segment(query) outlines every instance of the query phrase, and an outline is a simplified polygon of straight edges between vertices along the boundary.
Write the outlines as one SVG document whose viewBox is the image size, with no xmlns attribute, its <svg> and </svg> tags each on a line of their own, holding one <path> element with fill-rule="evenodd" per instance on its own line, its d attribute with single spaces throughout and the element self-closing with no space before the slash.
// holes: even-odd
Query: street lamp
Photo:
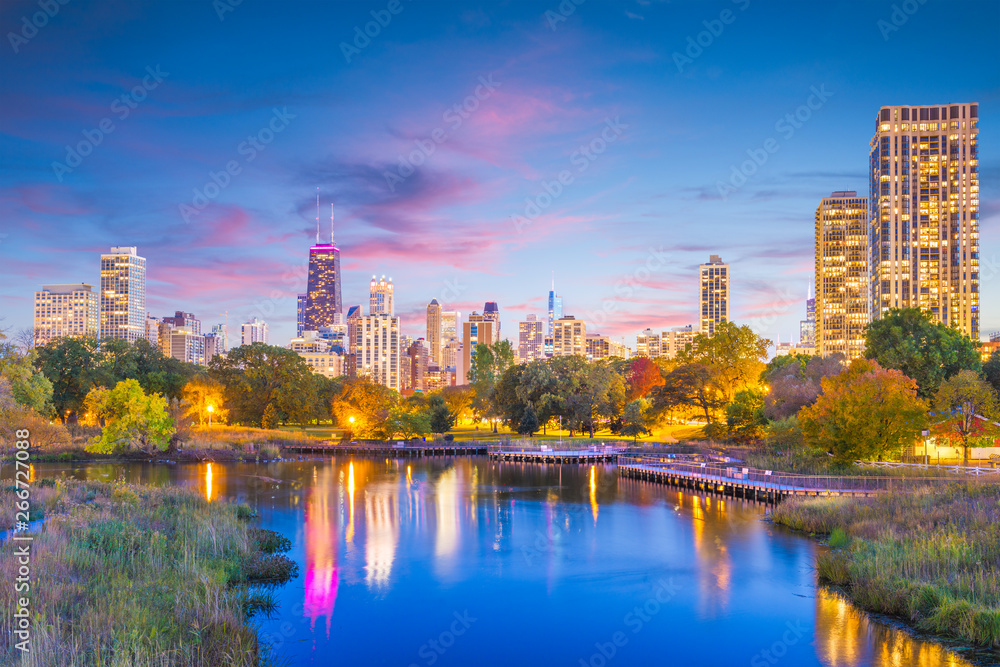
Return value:
<svg viewBox="0 0 1000 667">
<path fill-rule="evenodd" d="M 211 429 L 212 423 L 212 415 L 214 411 L 214 406 L 208 404 L 207 409 L 207 410 L 209 418 L 209 426 Z"/>
</svg>

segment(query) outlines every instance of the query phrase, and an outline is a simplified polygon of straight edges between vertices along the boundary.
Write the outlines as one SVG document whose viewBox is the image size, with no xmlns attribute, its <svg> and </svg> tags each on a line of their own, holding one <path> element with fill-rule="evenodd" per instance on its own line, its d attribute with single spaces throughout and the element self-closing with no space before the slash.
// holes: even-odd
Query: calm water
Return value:
<svg viewBox="0 0 1000 667">
<path fill-rule="evenodd" d="M 463 458 L 403 461 L 330 459 L 263 464 L 100 464 L 74 468 L 45 464 L 36 466 L 36 478 L 65 472 L 82 478 L 113 479 L 121 474 L 131 481 L 188 486 L 213 499 L 230 496 L 255 506 L 262 525 L 291 537 L 301 576 L 279 590 L 279 616 L 260 625 L 289 665 L 560 665 L 573 666 L 635 665 L 956 666 L 969 664 L 949 651 L 867 618 L 834 594 L 817 587 L 814 566 L 817 543 L 762 521 L 763 507 L 616 477 L 613 466 L 539 466 Z"/>
</svg>

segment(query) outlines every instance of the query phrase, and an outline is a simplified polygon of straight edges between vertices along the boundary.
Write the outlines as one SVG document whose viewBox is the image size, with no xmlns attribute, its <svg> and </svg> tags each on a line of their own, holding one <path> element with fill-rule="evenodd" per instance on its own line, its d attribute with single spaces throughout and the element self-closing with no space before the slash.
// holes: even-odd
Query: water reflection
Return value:
<svg viewBox="0 0 1000 667">
<path fill-rule="evenodd" d="M 279 661 L 292 667 L 329 664 L 335 655 L 339 664 L 429 664 L 419 648 L 451 626 L 453 613 L 467 610 L 479 621 L 436 661 L 435 665 L 483 665 L 540 664 L 580 664 L 620 628 L 627 612 L 649 602 L 654 581 L 674 581 L 677 592 L 648 622 L 649 632 L 630 634 L 614 664 L 671 664 L 746 665 L 783 636 L 788 622 L 801 622 L 808 635 L 788 649 L 780 664 L 813 667 L 966 667 L 970 665 L 947 650 L 870 619 L 841 598 L 815 586 L 815 542 L 761 521 L 763 506 L 618 477 L 613 466 L 502 464 L 481 459 L 426 459 L 397 462 L 334 458 L 276 463 L 161 465 L 105 463 L 76 467 L 36 464 L 39 478 L 65 473 L 82 479 L 185 485 L 208 499 L 236 498 L 258 511 L 260 524 L 290 537 L 303 578 L 278 590 L 279 617 L 260 620 L 262 631 L 286 638 Z"/>
</svg>

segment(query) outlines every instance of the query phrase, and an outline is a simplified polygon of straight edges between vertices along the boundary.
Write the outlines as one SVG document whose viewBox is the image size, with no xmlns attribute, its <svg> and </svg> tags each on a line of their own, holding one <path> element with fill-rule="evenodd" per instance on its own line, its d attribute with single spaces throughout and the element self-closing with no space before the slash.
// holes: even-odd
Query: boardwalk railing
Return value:
<svg viewBox="0 0 1000 667">
<path fill-rule="evenodd" d="M 854 463 L 860 467 L 877 469 L 908 470 L 964 475 L 976 477 L 989 476 L 1000 478 L 1000 468 L 989 468 L 973 466 L 928 464 L 892 462 L 865 461 L 859 460 Z"/>
<path fill-rule="evenodd" d="M 618 453 L 628 448 L 628 443 L 611 441 L 601 444 L 582 444 L 569 441 L 560 442 L 556 441 L 525 441 L 488 442 L 487 446 L 490 453 L 537 452 L 611 452 Z"/>
<path fill-rule="evenodd" d="M 795 494 L 800 492 L 817 493 L 861 493 L 866 494 L 886 491 L 909 490 L 930 484 L 951 483 L 958 481 L 953 477 L 850 476 L 838 476 L 808 475 L 757 469 L 735 464 L 700 463 L 680 460 L 663 456 L 621 454 L 618 459 L 619 467 L 630 467 L 677 474 L 687 478 L 694 478 L 709 484 L 739 484 L 771 489 L 783 494 Z"/>
</svg>

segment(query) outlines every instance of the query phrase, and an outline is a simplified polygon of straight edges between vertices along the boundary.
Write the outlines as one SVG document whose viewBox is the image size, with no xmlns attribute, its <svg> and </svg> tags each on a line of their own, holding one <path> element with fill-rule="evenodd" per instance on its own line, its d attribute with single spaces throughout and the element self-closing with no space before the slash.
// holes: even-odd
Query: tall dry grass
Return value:
<svg viewBox="0 0 1000 667">
<path fill-rule="evenodd" d="M 211 503 L 187 490 L 108 483 L 59 480 L 39 496 L 49 511 L 43 530 L 35 536 L 31 551 L 30 607 L 33 615 L 31 649 L 21 664 L 51 667 L 100 665 L 150 667 L 192 665 L 258 667 L 269 663 L 268 651 L 248 622 L 253 609 L 273 608 L 273 599 L 246 584 L 257 580 L 257 564 L 264 563 L 279 574 L 275 581 L 295 574 L 295 566 L 282 556 L 268 555 L 244 519 L 249 509 L 222 502 Z M 0 606 L 12 612 L 0 615 L 0 662 L 11 664 L 22 656 L 14 647 L 12 611 L 16 604 L 14 586 L 0 586 Z M 18 544 L 9 540 L 0 547 L 0 578 L 13 582 L 19 565 L 11 553 Z M 0 495 L 0 504 L 12 504 L 14 496 L 8 490 Z"/>
<path fill-rule="evenodd" d="M 851 599 L 865 609 L 905 618 L 917 628 L 986 646 L 1000 647 L 1000 484 L 983 482 L 957 482 L 946 487 L 928 488 L 909 493 L 888 493 L 865 499 L 789 498 L 773 511 L 773 520 L 793 528 L 816 533 L 838 533 L 836 543 L 844 545 L 819 555 L 817 565 L 821 581 L 844 587 Z"/>
</svg>

